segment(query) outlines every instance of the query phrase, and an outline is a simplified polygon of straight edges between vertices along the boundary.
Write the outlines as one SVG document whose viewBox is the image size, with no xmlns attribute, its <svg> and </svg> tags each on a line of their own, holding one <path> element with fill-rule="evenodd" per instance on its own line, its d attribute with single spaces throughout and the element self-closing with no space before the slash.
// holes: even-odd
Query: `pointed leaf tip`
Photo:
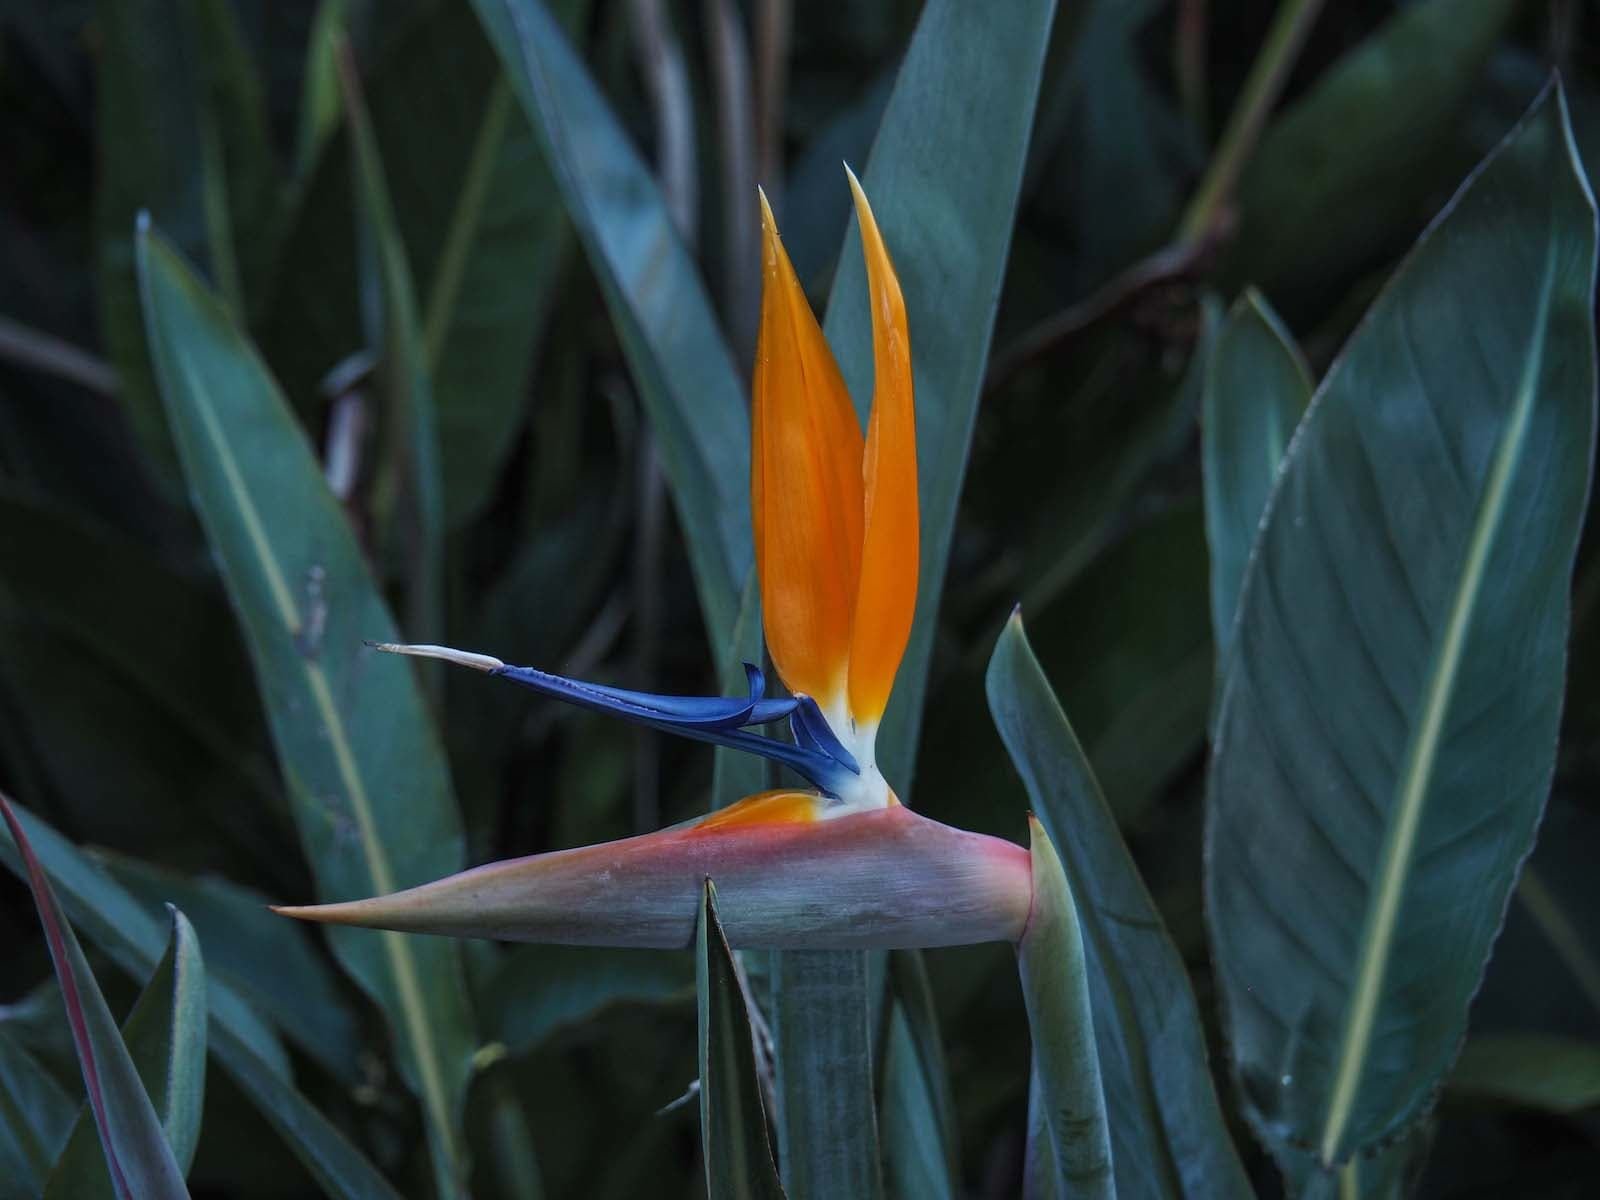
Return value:
<svg viewBox="0 0 1600 1200">
<path fill-rule="evenodd" d="M 47 875 L 7 797 L 0 792 L 0 817 L 8 828 L 22 866 L 21 872 L 31 891 L 61 991 L 89 1103 L 116 1196 L 126 1199 L 175 1200 L 189 1198 L 184 1180 L 146 1090 L 69 922 L 62 910 Z"/>
</svg>

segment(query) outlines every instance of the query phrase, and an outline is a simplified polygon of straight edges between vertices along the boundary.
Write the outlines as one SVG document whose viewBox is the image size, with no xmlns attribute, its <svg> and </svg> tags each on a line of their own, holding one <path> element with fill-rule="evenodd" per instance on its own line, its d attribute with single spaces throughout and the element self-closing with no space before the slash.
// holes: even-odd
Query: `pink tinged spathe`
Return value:
<svg viewBox="0 0 1600 1200">
<path fill-rule="evenodd" d="M 490 864 L 392 895 L 343 903 L 275 909 L 301 919 L 404 931 L 531 942 L 649 948 L 685 948 L 693 945 L 703 880 L 715 880 L 724 931 L 735 948 L 921 948 L 1019 939 L 1032 901 L 1029 852 L 1007 841 L 951 828 L 897 805 L 829 819 L 719 824 L 712 818 L 626 839 Z"/>
</svg>

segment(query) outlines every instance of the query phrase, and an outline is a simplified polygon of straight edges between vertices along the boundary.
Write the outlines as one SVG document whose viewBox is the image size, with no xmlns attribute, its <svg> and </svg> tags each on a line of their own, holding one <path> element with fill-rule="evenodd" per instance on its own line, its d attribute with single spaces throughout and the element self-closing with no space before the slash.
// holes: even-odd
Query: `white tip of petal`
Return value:
<svg viewBox="0 0 1600 1200">
<path fill-rule="evenodd" d="M 385 652 L 418 657 L 437 659 L 485 672 L 493 671 L 505 667 L 503 661 L 493 656 L 430 644 L 367 643 L 374 649 Z"/>
</svg>

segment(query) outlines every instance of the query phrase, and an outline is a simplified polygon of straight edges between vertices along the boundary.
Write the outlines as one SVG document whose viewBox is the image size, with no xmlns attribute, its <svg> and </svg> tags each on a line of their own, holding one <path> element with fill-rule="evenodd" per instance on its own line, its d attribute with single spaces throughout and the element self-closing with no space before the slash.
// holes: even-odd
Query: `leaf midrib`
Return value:
<svg viewBox="0 0 1600 1200">
<path fill-rule="evenodd" d="M 1552 240 L 1548 248 L 1529 345 L 1513 409 L 1500 438 L 1472 530 L 1444 633 L 1424 687 L 1421 715 L 1413 728 L 1379 862 L 1378 886 L 1367 911 L 1356 959 L 1356 981 L 1340 1044 L 1335 1077 L 1318 1153 L 1325 1168 L 1335 1163 L 1360 1090 L 1415 845 L 1460 665 L 1490 553 L 1496 538 L 1531 419 L 1542 362 L 1555 274 L 1556 246 Z"/>
</svg>

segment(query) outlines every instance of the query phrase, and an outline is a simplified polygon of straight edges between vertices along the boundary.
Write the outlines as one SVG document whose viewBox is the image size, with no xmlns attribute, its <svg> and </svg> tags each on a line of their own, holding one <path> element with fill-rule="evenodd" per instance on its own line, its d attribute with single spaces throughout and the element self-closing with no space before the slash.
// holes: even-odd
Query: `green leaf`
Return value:
<svg viewBox="0 0 1600 1200">
<path fill-rule="evenodd" d="M 398 1200 L 398 1195 L 338 1130 L 291 1085 L 288 1061 L 270 1030 L 224 980 L 213 978 L 207 983 L 208 1043 L 212 1054 L 334 1200 Z M 12 806 L 38 857 L 66 901 L 64 905 L 87 935 L 128 974 L 141 979 L 151 975 L 163 954 L 164 939 L 160 923 L 105 873 L 51 828 L 18 805 Z M 0 857 L 15 874 L 25 874 L 20 859 L 10 841 L 0 841 Z"/>
<path fill-rule="evenodd" d="M 226 982 L 237 994 L 249 1000 L 277 1030 L 351 1089 L 367 1081 L 360 1059 L 361 1039 L 357 1018 L 324 957 L 318 956 L 301 928 L 268 912 L 268 896 L 215 876 L 192 878 L 125 856 L 101 852 L 96 856 L 108 873 L 154 916 L 169 902 L 184 910 L 207 949 L 207 977 Z"/>
<path fill-rule="evenodd" d="M 74 933 L 55 896 L 48 877 L 10 803 L 0 795 L 0 809 L 42 925 L 65 1005 L 92 1115 L 115 1194 L 123 1200 L 164 1200 L 188 1196 L 182 1169 L 175 1160 L 158 1116 Z"/>
<path fill-rule="evenodd" d="M 545 1193 L 541 1172 L 533 1151 L 527 1115 L 519 1098 L 502 1071 L 493 1071 L 488 1079 L 490 1112 L 488 1131 L 490 1155 L 499 1189 L 498 1194 L 509 1200 L 543 1200 Z"/>
<path fill-rule="evenodd" d="M 1052 0 L 1021 0 L 996 7 L 951 0 L 930 0 L 920 16 L 861 180 L 896 266 L 907 308 L 915 385 L 922 546 L 917 617 L 878 740 L 880 765 L 901 796 L 908 798 L 938 612 L 961 484 L 985 368 L 1055 4 Z M 825 330 L 859 410 L 865 418 L 872 395 L 873 362 L 866 283 L 858 228 L 850 224 L 827 306 Z"/>
<path fill-rule="evenodd" d="M 396 226 L 409 265 L 427 353 L 438 440 L 445 524 L 454 529 L 477 514 L 493 493 L 525 414 L 535 347 L 550 315 L 571 242 L 560 204 L 527 119 L 509 99 L 498 58 L 466 4 L 424 5 L 394 33 L 362 80 L 376 145 L 381 152 Z M 302 196 L 282 249 L 281 268 L 260 328 L 261 345 L 296 409 L 310 413 L 322 403 L 320 383 L 333 367 L 365 342 L 357 253 L 351 234 L 353 144 L 340 124 L 331 25 L 345 5 L 330 2 L 319 10 L 311 47 L 328 96 L 307 94 L 305 105 L 333 105 L 317 121 L 332 124 L 313 139 L 320 149 L 302 174 Z"/>
<path fill-rule="evenodd" d="M 274 267 L 280 226 L 280 179 L 269 130 L 264 85 L 232 3 L 227 0 L 184 0 L 183 18 L 192 25 L 198 65 L 195 76 L 200 93 L 199 123 L 202 161 L 192 166 L 202 172 L 209 252 L 218 288 L 238 313 L 252 314 L 265 292 L 265 281 Z"/>
<path fill-rule="evenodd" d="M 311 24 L 304 63 L 294 156 L 294 177 L 298 183 L 308 177 L 325 145 L 338 127 L 341 110 L 338 75 L 338 52 L 347 24 L 348 0 L 318 0 L 316 12 Z"/>
<path fill-rule="evenodd" d="M 1552 1035 L 1528 1034 L 1492 1034 L 1470 1037 L 1447 1082 L 1447 1096 L 1452 1099 L 1490 1101 L 1561 1114 L 1572 1114 L 1600 1106 L 1600 1044 Z"/>
<path fill-rule="evenodd" d="M 1223 1006 L 1247 1118 L 1282 1161 L 1292 1164 L 1309 1147 L 1326 1167 L 1395 1137 L 1427 1110 L 1462 1037 L 1467 1012 L 1548 793 L 1562 696 L 1572 562 L 1588 489 L 1594 422 L 1594 209 L 1572 151 L 1563 98 L 1548 92 L 1454 199 L 1396 273 L 1324 380 L 1285 460 L 1247 571 L 1217 719 L 1207 834 L 1207 908 Z"/>
<path fill-rule="evenodd" d="M 275 872 L 287 817 L 259 730 L 260 711 L 224 595 L 212 580 L 198 581 L 165 565 L 151 547 L 8 490 L 0 490 L 0 543 L 6 546 L 9 566 L 2 590 L 15 600 L 19 621 L 0 620 L 1 669 L 28 706 L 18 715 L 51 771 L 55 788 L 67 798 L 95 794 L 103 777 L 116 776 L 125 811 L 97 814 L 88 806 L 72 808 L 84 837 L 150 849 L 194 842 L 205 858 L 230 864 L 244 858 L 265 872 Z M 214 796 L 214 810 L 197 812 L 180 800 L 195 788 Z M 100 728 L 91 748 L 80 735 L 86 721 Z"/>
<path fill-rule="evenodd" d="M 1202 449 L 1207 537 L 1211 552 L 1211 614 L 1218 661 L 1225 660 L 1246 563 L 1287 443 L 1309 402 L 1313 387 L 1309 370 L 1292 337 L 1258 291 L 1250 288 L 1233 306 L 1218 333 L 1205 368 L 1202 408 Z"/>
<path fill-rule="evenodd" d="M 471 145 L 471 155 L 434 264 L 428 275 L 424 331 L 434 379 L 447 519 L 457 525 L 482 507 L 508 455 L 526 407 L 527 380 L 537 338 L 548 321 L 571 246 L 570 229 L 526 116 L 515 104 L 503 72 L 496 63 L 494 85 L 484 102 Z M 456 19 L 472 25 L 475 44 L 484 37 L 468 13 Z M 416 244 L 408 231 L 418 222 L 401 213 L 409 245 Z"/>
<path fill-rule="evenodd" d="M 78 1106 L 52 1074 L 4 1030 L 0 1028 L 0 1200 L 29 1200 L 42 1194 L 48 1174 L 72 1128 Z"/>
<path fill-rule="evenodd" d="M 1018 947 L 1018 962 L 1033 1044 L 1028 1146 L 1024 1190 L 1029 1197 L 1114 1198 L 1117 1193 L 1112 1169 L 1111 1146 L 1088 983 L 1086 958 L 1077 907 L 1059 858 L 1038 818 L 1029 818 L 1034 901 Z"/>
<path fill-rule="evenodd" d="M 746 998 L 733 955 L 717 918 L 714 883 L 705 879 L 696 937 L 700 1087 L 699 1092 L 704 1162 L 710 1200 L 750 1197 L 784 1197 L 772 1155 L 758 1077 Z"/>
<path fill-rule="evenodd" d="M 391 538 L 403 546 L 408 585 L 406 624 L 413 638 L 424 641 L 444 636 L 442 587 L 443 505 L 438 433 L 429 364 L 409 263 L 400 235 L 383 166 L 352 58 L 347 47 L 339 60 L 346 116 L 354 147 L 355 192 L 376 275 L 376 315 L 367 331 L 367 344 L 379 350 L 378 379 L 385 398 L 382 426 L 388 435 L 378 463 L 378 516 L 391 522 Z"/>
<path fill-rule="evenodd" d="M 1124 0 L 1064 6 L 1059 24 L 1072 23 L 1069 41 L 1052 49 L 1041 116 L 1028 187 L 1045 204 L 1070 241 L 1064 261 L 1052 270 L 1065 276 L 1055 287 L 1073 298 L 1082 297 L 1146 252 L 1154 251 L 1170 231 L 1203 160 L 1198 141 L 1173 104 L 1166 84 L 1153 78 L 1147 48 L 1152 25 L 1162 6 L 1154 0 Z M 1054 143 L 1049 159 L 1037 160 L 1040 150 Z"/>
<path fill-rule="evenodd" d="M 558 1032 L 588 1022 L 607 1009 L 623 1005 L 663 1005 L 687 1002 L 694 992 L 693 966 L 684 952 L 615 950 L 594 947 L 529 945 L 518 947 L 504 955 L 477 1002 L 485 1037 L 504 1044 L 512 1055 L 536 1049 Z"/>
<path fill-rule="evenodd" d="M 784 951 L 771 955 L 772 1010 L 770 1018 L 776 1053 L 777 1129 L 784 1184 L 790 1195 L 805 1200 L 833 1196 L 874 1197 L 883 1194 L 877 1135 L 878 1118 L 873 1100 L 873 1049 L 869 1026 L 868 955 L 853 951 Z"/>
<path fill-rule="evenodd" d="M 1097 1051 L 1108 1111 L 1115 1114 L 1111 1132 L 1116 1191 L 1125 1200 L 1138 1197 L 1245 1197 L 1252 1194 L 1225 1125 L 1207 1063 L 1206 1044 L 1194 995 L 1182 962 L 1134 864 L 1086 758 L 1027 641 L 1019 616 L 1014 615 L 999 637 L 985 684 L 992 716 L 1053 846 L 1064 855 L 1064 872 L 1076 883 Z"/>
<path fill-rule="evenodd" d="M 1144 344 L 1129 334 L 1109 334 L 1082 382 L 1062 397 L 1062 406 L 1078 415 L 1097 409 L 1115 414 L 1107 425 L 1090 420 L 1086 430 L 1075 422 L 1071 429 L 1075 460 L 1055 435 L 1043 439 L 1051 467 L 1059 467 L 1060 476 L 1039 501 L 1020 495 L 1015 503 L 1032 504 L 1038 509 L 1022 539 L 1023 607 L 1040 615 L 1075 584 L 1151 502 L 1147 499 L 1152 475 L 1164 465 L 1187 455 L 1201 403 L 1210 348 L 1221 319 L 1219 303 L 1209 294 L 1201 299 L 1199 332 L 1183 374 L 1174 388 L 1170 373 L 1147 363 L 1136 374 L 1127 368 L 1146 356 Z M 1033 470 L 1021 469 L 1023 487 L 1037 488 Z"/>
<path fill-rule="evenodd" d="M 362 639 L 391 640 L 395 628 L 337 504 L 326 488 L 316 461 L 268 372 L 225 312 L 165 242 L 149 231 L 140 238 L 140 271 L 152 350 L 190 487 L 244 631 L 306 851 L 324 901 L 377 895 L 451 874 L 462 867 L 462 836 L 444 758 L 414 677 L 403 663 L 378 660 Z M 458 1123 L 474 1042 L 458 948 L 445 940 L 352 932 L 329 937 L 336 955 L 387 1016 L 404 1075 L 420 1097 L 440 1194 L 453 1194 L 466 1179 Z"/>
<path fill-rule="evenodd" d="M 988 351 L 1055 4 L 1050 0 L 1030 0 L 991 10 L 950 0 L 931 0 L 921 15 L 890 95 L 862 180 L 893 257 L 907 305 L 916 387 L 922 545 L 918 613 L 878 743 L 880 764 L 903 796 L 908 797 L 933 639 L 958 496 Z M 865 963 L 858 954 L 776 955 L 773 977 L 781 1114 L 779 1137 L 785 1178 L 796 1197 L 880 1194 L 867 1015 L 860 1008 L 873 998 Z M 825 330 L 862 417 L 871 406 L 873 365 L 866 284 L 858 231 L 852 223 L 846 234 L 828 303 Z M 910 1114 L 895 1114 L 897 1131 Z"/>
<path fill-rule="evenodd" d="M 920 952 L 896 950 L 888 952 L 889 999 L 887 1032 L 882 1045 L 881 1123 L 886 1190 L 890 1196 L 928 1200 L 956 1197 L 960 1172 L 957 1157 L 959 1136 L 949 1078 L 930 981 Z"/>
<path fill-rule="evenodd" d="M 198 1144 L 204 1095 L 206 1050 L 206 978 L 198 938 L 183 912 L 168 905 L 172 932 L 168 947 L 123 1026 L 122 1035 L 131 1060 L 157 1114 L 179 1170 L 186 1173 Z M 93 1114 L 86 1105 L 80 1114 L 43 1194 L 46 1200 L 76 1200 L 114 1195 L 105 1157 L 96 1142 Z"/>
<path fill-rule="evenodd" d="M 102 317 L 106 339 L 118 373 L 119 403 L 165 478 L 176 480 L 172 443 L 165 426 L 140 319 L 133 242 L 135 215 L 152 211 L 191 257 L 203 263 L 233 303 L 241 296 L 240 251 L 269 247 L 271 161 L 257 82 L 251 77 L 229 6 L 216 0 L 101 0 L 96 6 L 100 186 L 96 190 Z"/>
<path fill-rule="evenodd" d="M 1330 288 L 1373 267 L 1398 236 L 1406 236 L 1414 212 L 1430 193 L 1449 184 L 1469 163 L 1456 163 L 1449 149 L 1460 109 L 1480 80 L 1483 64 L 1517 6 L 1516 0 L 1426 0 L 1398 8 L 1385 24 L 1326 71 L 1311 90 L 1270 126 L 1241 177 L 1238 196 L 1239 230 L 1223 272 L 1236 283 L 1257 283 L 1295 312 L 1305 304 L 1324 300 Z"/>
<path fill-rule="evenodd" d="M 688 547 L 707 632 L 715 652 L 723 653 L 738 616 L 740 595 L 753 563 L 748 497 L 749 422 L 745 393 L 696 265 L 680 241 L 652 175 L 549 12 L 536 0 L 474 0 L 474 6 L 499 54 L 519 103 L 532 121 L 547 162 L 606 302 L 654 433 Z"/>
</svg>

